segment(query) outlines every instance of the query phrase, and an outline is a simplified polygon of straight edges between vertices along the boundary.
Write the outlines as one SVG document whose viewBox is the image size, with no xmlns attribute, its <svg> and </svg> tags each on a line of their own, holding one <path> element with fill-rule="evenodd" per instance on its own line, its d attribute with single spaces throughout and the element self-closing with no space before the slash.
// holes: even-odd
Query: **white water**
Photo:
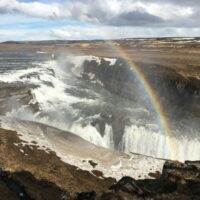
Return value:
<svg viewBox="0 0 200 200">
<path fill-rule="evenodd" d="M 84 126 L 86 127 L 81 126 L 81 124 L 73 124 L 71 128 L 68 130 L 83 138 L 86 140 L 91 142 L 96 145 L 106 147 L 104 148 L 114 149 L 113 132 L 112 127 L 110 125 L 106 124 L 105 129 L 104 136 L 101 136 L 101 135 L 97 130 L 96 128 L 90 125 Z"/>
<path fill-rule="evenodd" d="M 114 149 L 114 133 L 111 125 L 107 124 L 105 126 L 105 131 L 103 136 L 99 133 L 98 129 L 90 124 L 90 121 L 86 122 L 89 118 L 91 120 L 99 116 L 91 114 L 91 116 L 81 116 L 81 110 L 73 107 L 74 104 L 81 104 L 83 109 L 93 107 L 102 104 L 106 104 L 100 94 L 96 91 L 85 88 L 83 89 L 79 88 L 79 92 L 87 90 L 87 93 L 93 96 L 93 98 L 85 97 L 78 97 L 66 92 L 66 89 L 76 89 L 75 85 L 77 80 L 76 77 L 79 77 L 82 71 L 82 65 L 85 60 L 89 61 L 94 60 L 99 64 L 101 59 L 93 56 L 78 56 L 74 57 L 66 57 L 67 60 L 59 59 L 37 64 L 37 67 L 33 68 L 13 71 L 8 73 L 10 74 L 5 73 L 0 76 L 0 81 L 5 82 L 14 82 L 18 81 L 26 83 L 31 83 L 41 86 L 31 91 L 35 98 L 35 101 L 39 103 L 41 111 L 49 114 L 45 116 L 40 117 L 40 113 L 34 114 L 30 112 L 24 114 L 24 107 L 6 114 L 8 116 L 17 117 L 24 119 L 33 120 L 52 125 L 61 129 L 70 131 L 95 144 L 101 146 L 111 149 Z M 176 159 L 181 161 L 188 160 L 200 160 L 200 143 L 197 139 L 189 140 L 186 138 L 172 139 L 177 149 L 172 149 L 167 142 L 168 140 L 167 136 L 146 127 L 134 125 L 126 126 L 122 140 L 123 151 L 137 153 L 162 158 L 170 159 L 172 154 L 174 154 Z M 30 74 L 31 73 L 37 73 L 38 76 L 20 78 L 21 76 Z M 95 78 L 93 74 L 90 73 L 91 83 L 95 83 L 93 79 Z M 115 63 L 117 59 L 109 59 L 111 65 Z M 43 83 L 48 82 L 52 84 L 52 87 Z M 74 65 L 67 68 L 66 63 Z M 51 70 L 54 70 L 55 74 L 53 74 Z M 137 113 L 140 114 L 140 109 Z"/>
<path fill-rule="evenodd" d="M 159 158 L 164 158 L 169 159 L 175 157 L 175 159 L 180 160 L 178 161 L 193 160 L 199 160 L 200 158 L 200 144 L 199 140 L 196 139 L 190 140 L 184 137 L 179 139 L 175 138 L 171 138 L 169 139 L 168 136 L 162 134 L 158 132 L 153 132 L 149 131 L 143 127 L 138 127 L 134 125 L 125 128 L 125 132 L 123 136 L 123 148 L 124 152 L 131 152 L 143 154 L 153 156 Z M 175 150 L 168 142 L 170 139 L 172 144 L 174 144 L 175 148 Z"/>
</svg>

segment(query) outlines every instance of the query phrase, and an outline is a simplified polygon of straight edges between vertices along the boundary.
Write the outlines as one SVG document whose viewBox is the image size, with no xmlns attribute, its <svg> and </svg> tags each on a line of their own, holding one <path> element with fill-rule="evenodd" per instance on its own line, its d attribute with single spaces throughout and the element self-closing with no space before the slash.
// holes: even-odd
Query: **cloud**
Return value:
<svg viewBox="0 0 200 200">
<path fill-rule="evenodd" d="M 131 11 L 133 12 L 124 13 L 112 18 L 108 20 L 108 24 L 116 26 L 144 26 L 150 24 L 158 24 L 163 22 L 164 21 L 163 19 L 153 15 L 149 14 L 145 12 L 135 11 Z"/>
<path fill-rule="evenodd" d="M 62 10 L 62 4 L 54 3 L 48 4 L 37 2 L 19 2 L 15 0 L 0 0 L 0 13 L 18 13 L 30 16 L 37 17 L 53 19 L 60 18 L 68 18 L 70 14 L 66 10 L 65 14 Z"/>
<path fill-rule="evenodd" d="M 200 16 L 200 0 L 113 0 L 0 0 L 0 15 L 1 19 L 0 24 L 0 41 L 11 40 L 28 40 L 63 39 L 106 39 L 113 38 L 140 37 L 185 36 L 200 36 L 200 24 L 199 20 Z"/>
<path fill-rule="evenodd" d="M 55 39 L 68 39 L 72 40 L 89 39 L 103 39 L 110 38 L 110 32 L 114 30 L 116 30 L 116 28 L 110 27 L 101 27 L 101 29 L 97 26 L 81 27 L 83 26 L 68 26 L 62 28 L 52 29 L 50 32 L 50 36 L 54 38 Z M 112 33 L 112 37 L 116 37 L 113 35 Z"/>
<path fill-rule="evenodd" d="M 160 0 L 151 0 L 151 2 L 154 2 L 160 4 L 166 3 L 170 4 L 169 3 L 177 5 L 188 6 L 192 6 L 197 7 L 195 6 L 200 6 L 200 1 L 198 0 L 164 0 L 166 1 Z M 142 0 L 140 1 L 146 2 L 150 1 L 148 0 Z"/>
<path fill-rule="evenodd" d="M 73 26 L 69 26 L 67 27 L 59 28 L 51 30 L 49 35 L 54 39 L 69 40 L 93 39 L 108 39 L 129 38 L 140 38 L 161 37 L 172 37 L 170 36 L 179 37 L 190 37 L 188 36 L 194 37 L 198 36 L 200 33 L 200 28 L 175 28 L 177 29 L 171 28 L 155 28 L 133 27 L 124 27 L 118 26 L 120 27 L 105 26 L 101 27 L 101 29 L 97 26 L 92 26 L 84 28 L 80 26 L 75 27 Z"/>
<path fill-rule="evenodd" d="M 0 29 L 0 41 L 5 41 L 12 40 L 19 41 L 42 40 L 80 40 L 101 39 L 134 38 L 167 37 L 175 36 L 173 37 L 195 37 L 200 35 L 200 28 L 168 28 L 164 27 L 162 28 L 132 27 L 122 27 L 104 26 L 100 28 L 99 26 L 90 26 L 86 27 L 78 26 L 65 26 L 67 27 L 55 28 L 37 29 L 15 28 L 14 30 Z"/>
<path fill-rule="evenodd" d="M 172 26 L 181 27 L 188 27 L 192 25 L 194 27 L 199 27 L 199 20 L 195 17 L 198 13 L 200 6 L 200 1 L 194 0 L 187 1 L 185 0 L 180 1 L 176 0 L 165 0 L 167 1 L 159 0 L 137 0 L 139 1 L 131 0 L 96 0 L 56 1 L 51 1 L 47 3 L 49 1 L 31 1 L 25 2 L 14 0 L 0 0 L 0 14 L 10 13 L 21 14 L 26 16 L 35 17 L 51 20 L 66 19 L 77 20 L 83 22 L 95 24 L 107 25 L 116 26 L 147 26 L 168 27 Z"/>
</svg>

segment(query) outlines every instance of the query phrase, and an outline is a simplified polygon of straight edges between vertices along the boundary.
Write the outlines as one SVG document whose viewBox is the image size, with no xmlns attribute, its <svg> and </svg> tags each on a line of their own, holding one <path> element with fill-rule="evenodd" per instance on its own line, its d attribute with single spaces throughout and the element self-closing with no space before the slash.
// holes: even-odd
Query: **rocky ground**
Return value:
<svg viewBox="0 0 200 200">
<path fill-rule="evenodd" d="M 25 145 L 24 147 L 14 145 L 20 142 L 20 140 L 16 133 L 16 132 L 0 129 L 0 171 L 1 175 L 0 182 L 0 199 L 4 200 L 15 199 L 21 199 L 51 200 L 68 199 L 64 197 L 70 196 L 73 197 L 79 192 L 95 190 L 98 194 L 103 191 L 114 183 L 116 179 L 110 178 L 106 178 L 102 179 L 97 176 L 92 175 L 90 172 L 81 170 L 76 167 L 63 162 L 59 159 L 53 151 L 48 153 L 43 150 L 39 150 L 36 146 Z M 20 197 L 21 193 L 25 195 L 24 197 Z M 97 170 L 95 173 L 101 175 Z"/>
<path fill-rule="evenodd" d="M 162 174 L 160 176 L 156 176 L 156 179 L 150 180 L 151 179 L 141 180 L 136 180 L 130 177 L 123 177 L 118 183 L 111 186 L 109 191 L 102 194 L 100 198 L 101 200 L 128 199 L 149 199 L 182 200 L 192 200 L 190 199 L 196 200 L 200 199 L 200 162 L 198 161 L 181 163 L 175 162 L 171 162 L 167 161 L 164 166 Z"/>
<path fill-rule="evenodd" d="M 198 161 L 182 163 L 169 161 L 166 162 L 163 168 L 162 174 L 158 172 L 150 172 L 150 176 L 156 179 L 143 179 L 137 180 L 130 177 L 124 177 L 117 182 L 115 179 L 102 177 L 102 173 L 94 169 L 93 173 L 79 169 L 75 166 L 73 166 L 64 162 L 52 151 L 47 152 L 34 145 L 19 145 L 21 142 L 17 133 L 16 132 L 3 129 L 0 129 L 0 199 L 13 200 L 21 199 L 22 200 L 63 200 L 67 199 L 90 200 L 116 200 L 149 199 L 174 199 L 187 200 L 191 199 L 198 200 L 200 196 L 200 162 Z M 90 161 L 90 163 L 95 169 L 95 162 Z"/>
</svg>

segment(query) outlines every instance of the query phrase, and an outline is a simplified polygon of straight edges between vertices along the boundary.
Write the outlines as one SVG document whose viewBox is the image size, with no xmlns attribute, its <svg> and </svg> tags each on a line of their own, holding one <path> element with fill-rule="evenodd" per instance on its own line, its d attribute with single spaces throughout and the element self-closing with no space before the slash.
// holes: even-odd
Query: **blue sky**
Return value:
<svg viewBox="0 0 200 200">
<path fill-rule="evenodd" d="M 187 37 L 200 36 L 199 10 L 200 6 L 200 1 L 194 0 L 187 1 L 169 0 L 164 1 L 160 0 L 74 0 L 40 0 L 36 1 L 30 0 L 0 0 L 0 41 L 13 40 L 38 40 L 61 39 L 71 40 L 78 39 L 102 39 L 115 38 L 138 37 L 163 37 L 180 36 Z"/>
</svg>

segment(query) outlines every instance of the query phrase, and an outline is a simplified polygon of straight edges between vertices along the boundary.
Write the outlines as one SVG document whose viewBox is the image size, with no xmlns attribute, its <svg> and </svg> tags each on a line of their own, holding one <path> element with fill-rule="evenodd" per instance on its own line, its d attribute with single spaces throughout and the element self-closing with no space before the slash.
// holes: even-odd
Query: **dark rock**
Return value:
<svg viewBox="0 0 200 200">
<path fill-rule="evenodd" d="M 176 200 L 191 200 L 189 199 L 200 200 L 200 161 L 188 161 L 184 163 L 168 161 L 164 164 L 162 175 L 156 178 L 157 179 L 136 180 L 130 177 L 124 177 L 115 184 L 109 188 L 111 190 L 101 195 L 101 200 L 118 200 L 149 199 L 153 199 Z"/>
<path fill-rule="evenodd" d="M 137 186 L 137 181 L 134 179 L 130 177 L 123 177 L 118 183 L 112 186 L 111 187 L 110 189 L 114 190 L 116 192 L 121 191 L 131 194 L 136 194 L 141 195 L 145 193 L 139 188 L 138 184 Z"/>
<path fill-rule="evenodd" d="M 96 170 L 92 170 L 92 172 L 95 176 L 103 178 L 103 173 L 100 171 Z"/>
<path fill-rule="evenodd" d="M 94 168 L 98 165 L 98 164 L 91 160 L 88 161 L 90 165 Z"/>
<path fill-rule="evenodd" d="M 155 178 L 160 178 L 161 175 L 159 171 L 157 171 L 153 173 L 151 172 L 150 171 L 149 176 Z"/>
<path fill-rule="evenodd" d="M 77 199 L 78 200 L 95 200 L 97 195 L 96 196 L 96 192 L 92 191 L 90 192 L 83 192 L 78 194 Z"/>
</svg>

